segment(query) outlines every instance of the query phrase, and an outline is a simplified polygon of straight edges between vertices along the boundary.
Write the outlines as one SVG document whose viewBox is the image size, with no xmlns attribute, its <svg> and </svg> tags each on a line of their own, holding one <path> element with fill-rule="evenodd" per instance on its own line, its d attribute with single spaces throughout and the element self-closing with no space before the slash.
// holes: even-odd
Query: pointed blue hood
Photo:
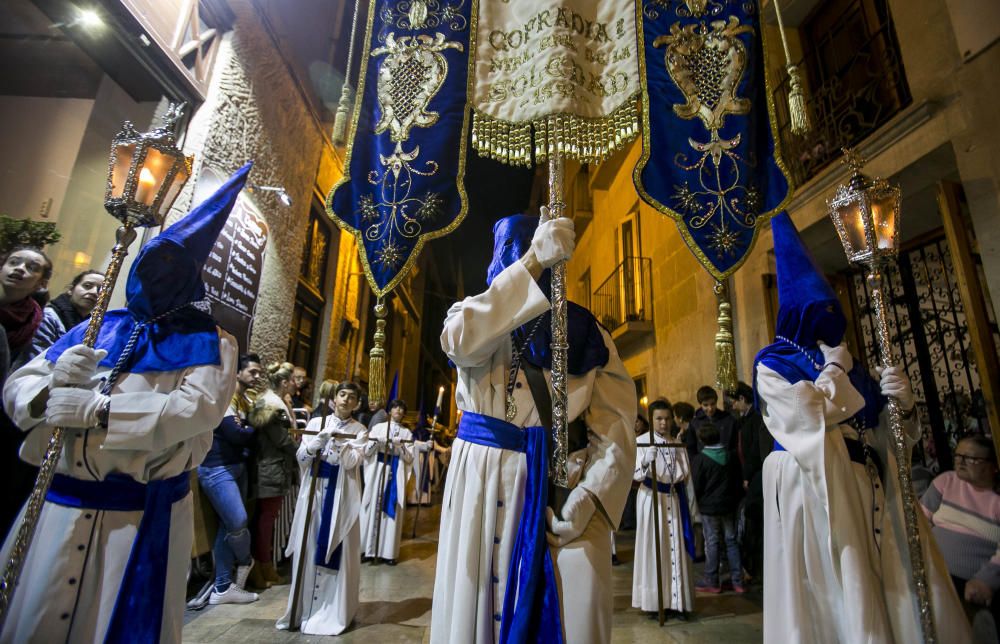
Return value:
<svg viewBox="0 0 1000 644">
<path fill-rule="evenodd" d="M 817 343 L 822 342 L 830 346 L 836 346 L 843 342 L 847 321 L 837 295 L 805 245 L 787 213 L 783 212 L 771 218 L 777 273 L 779 304 L 774 342 L 761 350 L 755 358 L 753 376 L 755 387 L 758 365 L 762 364 L 777 372 L 792 384 L 804 380 L 815 380 L 819 374 L 812 361 L 822 366 L 825 360 Z M 884 403 L 878 384 L 867 373 L 861 361 L 857 359 L 849 375 L 853 385 L 866 398 L 866 407 L 855 416 L 868 428 L 878 424 L 878 414 Z M 785 339 L 804 349 L 807 356 L 795 346 Z"/>
<path fill-rule="evenodd" d="M 128 276 L 126 287 L 126 308 L 107 312 L 95 347 L 109 351 L 101 365 L 129 372 L 170 371 L 205 364 L 219 364 L 218 331 L 212 314 L 191 305 L 205 299 L 202 267 L 223 228 L 248 177 L 252 164 L 248 162 L 211 196 L 144 246 L 138 253 Z M 75 327 L 48 350 L 45 357 L 54 363 L 66 348 L 82 342 L 86 327 L 84 323 Z M 134 349 L 125 355 L 126 345 L 135 336 Z"/>
</svg>

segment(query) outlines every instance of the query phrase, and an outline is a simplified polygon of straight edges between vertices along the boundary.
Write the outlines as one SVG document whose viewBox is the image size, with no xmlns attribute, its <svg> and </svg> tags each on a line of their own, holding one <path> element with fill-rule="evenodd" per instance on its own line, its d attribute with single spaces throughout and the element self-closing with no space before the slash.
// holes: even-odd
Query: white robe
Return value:
<svg viewBox="0 0 1000 644">
<path fill-rule="evenodd" d="M 443 500 L 431 628 L 431 642 L 493 642 L 497 638 L 508 573 L 524 500 L 527 473 L 526 456 L 521 453 L 455 440 Z M 569 419 L 583 416 L 589 429 L 589 447 L 569 456 L 570 484 L 582 486 L 591 493 L 599 506 L 583 535 L 562 548 L 552 548 L 562 606 L 562 618 L 567 643 L 607 642 L 610 638 L 612 606 L 610 530 L 618 526 L 627 496 L 635 459 L 634 419 L 637 410 L 635 388 L 607 332 L 601 331 L 610 354 L 608 363 L 583 375 L 568 377 Z M 459 369 L 456 399 L 458 409 L 501 419 L 505 418 L 505 385 L 512 354 L 510 331 L 546 312 L 551 306 L 541 289 L 518 261 L 499 274 L 487 291 L 451 306 L 441 336 L 442 348 Z M 523 370 L 519 370 L 513 397 L 518 410 L 514 423 L 522 428 L 540 424 Z"/>
<path fill-rule="evenodd" d="M 83 480 L 102 480 L 111 473 L 127 474 L 140 482 L 166 479 L 192 470 L 201 463 L 212 444 L 214 429 L 224 417 L 236 387 L 237 344 L 231 335 L 219 329 L 221 365 L 204 365 L 171 372 L 122 373 L 112 392 L 108 428 L 69 429 L 64 432 L 65 441 L 57 472 Z M 0 642 L 100 642 L 104 639 L 142 512 L 94 511 L 44 503 Z M 193 538 L 191 494 L 172 505 L 167 570 L 160 642 L 180 642 L 185 604 L 186 580 Z M 9 377 L 4 388 L 4 407 L 16 425 L 27 432 L 21 451 L 21 459 L 39 465 L 53 428 L 30 416 L 28 403 L 47 385 L 51 366 L 42 353 Z M 3 546 L 2 557 L 6 562 L 20 518 Z M 95 390 L 109 370 L 101 368 L 92 384 Z"/>
<path fill-rule="evenodd" d="M 430 504 L 431 498 L 433 463 L 433 452 L 431 444 L 427 442 L 416 442 L 413 447 L 414 458 L 412 464 L 412 473 L 407 488 L 407 502 L 411 504 Z"/>
<path fill-rule="evenodd" d="M 661 584 L 664 609 L 687 612 L 694 610 L 694 585 L 691 562 L 685 547 L 681 509 L 681 498 L 673 486 L 683 486 L 688 500 L 693 499 L 693 494 L 687 488 L 690 481 L 690 469 L 686 448 L 663 447 L 657 448 L 656 463 L 657 481 L 673 485 L 669 493 L 657 493 L 658 500 L 661 570 Z M 635 552 L 632 592 L 632 607 L 645 611 L 657 611 L 658 607 L 653 500 L 652 489 L 641 484 L 637 492 Z M 667 443 L 666 439 L 651 431 L 637 438 L 637 455 L 634 479 L 640 483 L 651 476 L 652 466 L 642 466 L 645 454 L 653 448 L 641 446 L 650 444 L 650 437 L 655 436 L 655 443 Z"/>
<path fill-rule="evenodd" d="M 883 644 L 907 644 L 923 640 L 908 553 L 896 469 L 884 410 L 879 427 L 866 433 L 867 442 L 884 464 L 884 485 L 870 478 L 864 466 L 851 461 L 843 437 L 858 438 L 855 430 L 844 422 L 864 406 L 864 399 L 851 384 L 848 375 L 836 367 L 824 369 L 815 382 L 801 381 L 793 385 L 771 369 L 761 364 L 757 377 L 758 392 L 764 404 L 763 417 L 775 440 L 788 451 L 774 451 L 765 461 L 763 475 L 765 510 L 764 641 L 814 644 L 869 642 Z M 943 561 L 922 512 L 917 512 L 938 640 L 959 643 L 972 641 L 969 627 Z M 919 438 L 919 426 L 908 422 L 904 426 L 910 446 Z"/>
<path fill-rule="evenodd" d="M 293 622 L 299 624 L 302 633 L 316 635 L 338 635 L 348 628 L 359 606 L 360 570 L 360 532 L 361 482 L 359 468 L 367 441 L 367 427 L 350 418 L 344 421 L 330 415 L 325 425 L 336 433 L 355 434 L 354 440 L 344 438 L 332 439 L 323 448 L 322 457 L 328 464 L 340 466 L 334 490 L 329 536 L 324 548 L 327 561 L 337 547 L 342 546 L 338 571 L 315 565 L 315 557 L 323 510 L 329 488 L 329 479 L 320 479 L 317 483 L 308 527 L 299 610 Z M 297 452 L 301 484 L 285 556 L 292 557 L 292 590 L 296 588 L 300 559 L 300 552 L 312 478 L 313 453 L 319 449 L 319 438 L 307 435 Z M 290 591 L 288 607 L 275 626 L 280 629 L 287 629 L 291 620 L 292 598 Z M 312 418 L 306 427 L 306 431 L 317 432 L 324 428 L 320 418 Z"/>
<path fill-rule="evenodd" d="M 369 441 L 366 447 L 364 473 L 365 487 L 362 502 L 362 518 L 361 537 L 364 555 L 370 557 L 377 556 L 384 559 L 397 559 L 399 555 L 406 504 L 406 487 L 413 459 L 413 443 L 399 445 L 398 452 L 400 457 L 395 482 L 397 498 L 395 519 L 390 517 L 378 507 L 380 474 L 384 471 L 381 488 L 384 496 L 385 484 L 393 470 L 377 460 L 389 431 L 389 440 L 411 440 L 412 436 L 411 431 L 402 426 L 390 421 L 392 426 L 391 432 L 388 422 L 380 423 L 371 428 L 369 435 Z M 378 550 L 376 554 L 376 520 L 382 521 L 378 531 Z M 390 458 L 394 449 L 391 445 L 389 451 Z"/>
</svg>

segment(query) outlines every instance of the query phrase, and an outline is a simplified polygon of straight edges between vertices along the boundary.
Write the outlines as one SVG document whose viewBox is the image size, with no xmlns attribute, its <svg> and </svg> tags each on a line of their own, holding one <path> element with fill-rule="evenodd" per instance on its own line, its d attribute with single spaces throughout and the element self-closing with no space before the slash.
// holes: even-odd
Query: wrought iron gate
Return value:
<svg viewBox="0 0 1000 644">
<path fill-rule="evenodd" d="M 898 268 L 886 272 L 888 307 L 887 315 L 891 341 L 913 385 L 924 435 L 915 458 L 934 473 L 952 468 L 952 452 L 959 438 L 968 433 L 989 433 L 990 429 L 979 378 L 971 349 L 968 322 L 958 288 L 947 242 L 943 235 L 900 253 Z M 855 271 L 850 277 L 860 349 L 870 369 L 874 368 L 878 358 L 868 286 L 863 273 Z"/>
</svg>

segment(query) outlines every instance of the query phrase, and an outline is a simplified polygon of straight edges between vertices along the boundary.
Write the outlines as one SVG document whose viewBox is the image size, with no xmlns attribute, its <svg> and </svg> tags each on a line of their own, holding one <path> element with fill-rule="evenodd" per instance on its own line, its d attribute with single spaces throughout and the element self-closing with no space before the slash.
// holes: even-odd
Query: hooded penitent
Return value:
<svg viewBox="0 0 1000 644">
<path fill-rule="evenodd" d="M 100 365 L 126 372 L 172 371 L 205 364 L 220 364 L 219 338 L 215 320 L 205 307 L 197 306 L 205 297 L 202 269 L 210 251 L 223 228 L 247 179 L 252 164 L 248 163 L 234 174 L 211 196 L 144 246 L 137 255 L 127 279 L 125 308 L 107 312 L 95 346 L 109 352 Z M 85 323 L 75 327 L 48 350 L 45 359 L 55 362 L 65 349 L 82 342 L 86 327 Z"/>
<path fill-rule="evenodd" d="M 761 350 L 754 360 L 754 379 L 756 383 L 757 365 L 764 365 L 778 373 L 791 384 L 804 380 L 815 380 L 820 372 L 814 365 L 824 365 L 824 357 L 818 346 L 819 341 L 833 347 L 843 342 L 847 322 L 836 294 L 804 244 L 788 215 L 783 212 L 773 217 L 771 221 L 776 261 L 779 304 L 774 342 Z M 878 415 L 884 403 L 878 384 L 867 374 L 860 360 L 856 360 L 849 374 L 852 384 L 865 398 L 866 406 L 855 417 L 866 429 L 878 425 Z"/>
<path fill-rule="evenodd" d="M 572 302 L 567 302 L 567 326 L 570 345 L 568 356 L 568 372 L 573 375 L 582 375 L 595 368 L 607 364 L 609 354 L 596 319 L 586 308 Z M 493 280 L 506 268 L 515 262 L 530 248 L 532 239 L 539 222 L 539 217 L 522 214 L 515 214 L 497 221 L 494 227 L 494 247 L 493 256 L 487 272 L 487 284 L 492 284 Z M 536 327 L 537 318 L 514 331 L 515 341 L 519 347 L 526 336 L 534 329 L 529 346 L 524 354 L 524 360 L 538 368 L 551 369 L 551 312 L 546 312 Z M 550 293 L 551 273 L 547 268 L 537 282 L 546 295 Z"/>
</svg>

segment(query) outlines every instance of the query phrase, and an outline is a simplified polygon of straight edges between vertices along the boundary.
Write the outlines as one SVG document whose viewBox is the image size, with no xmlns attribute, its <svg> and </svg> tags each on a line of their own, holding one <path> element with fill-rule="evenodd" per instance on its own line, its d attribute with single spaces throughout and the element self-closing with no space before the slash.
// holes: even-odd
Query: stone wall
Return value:
<svg viewBox="0 0 1000 644">
<path fill-rule="evenodd" d="M 189 208 L 200 168 L 205 163 L 230 173 L 248 160 L 254 160 L 250 183 L 284 187 L 292 201 L 291 207 L 284 206 L 273 192 L 256 193 L 252 197 L 267 221 L 270 231 L 250 348 L 267 362 L 284 359 L 311 203 L 323 146 L 323 138 L 280 54 L 258 20 L 251 1 L 242 0 L 230 2 L 237 16 L 234 30 L 226 35 L 221 44 L 207 100 L 195 113 L 188 129 L 184 150 L 196 157 L 193 177 L 174 206 L 178 216 Z"/>
</svg>

